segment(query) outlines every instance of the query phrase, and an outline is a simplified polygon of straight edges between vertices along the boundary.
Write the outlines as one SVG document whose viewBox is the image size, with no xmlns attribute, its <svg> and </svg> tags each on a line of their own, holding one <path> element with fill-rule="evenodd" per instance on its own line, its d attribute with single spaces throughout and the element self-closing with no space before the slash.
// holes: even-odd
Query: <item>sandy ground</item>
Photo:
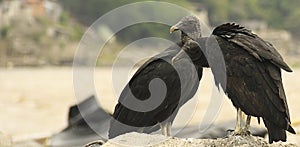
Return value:
<svg viewBox="0 0 300 147">
<path fill-rule="evenodd" d="M 69 106 L 77 102 L 74 96 L 72 76 L 72 68 L 67 67 L 59 68 L 52 68 L 26 68 L 4 69 L 0 69 L 0 105 L 1 109 L 0 114 L 0 131 L 12 136 L 15 141 L 32 137 L 47 136 L 59 131 L 66 126 L 67 115 Z M 177 118 L 174 123 L 174 126 L 181 126 L 194 124 L 209 123 L 209 121 L 217 123 L 222 121 L 235 119 L 236 112 L 231 103 L 227 98 L 221 98 L 222 102 L 220 107 L 218 104 L 219 100 L 212 92 L 213 91 L 212 76 L 209 70 L 205 70 L 198 93 L 193 100 L 186 104 L 179 113 Z M 95 85 L 100 103 L 105 110 L 112 112 L 117 99 L 118 93 L 114 91 L 112 84 L 112 72 L 110 67 L 95 69 Z M 299 126 L 300 120 L 300 99 L 297 97 L 300 96 L 300 69 L 294 69 L 294 73 L 289 73 L 283 72 L 283 80 L 288 100 L 292 122 Z M 300 140 L 299 136 L 289 135 L 288 142 L 296 142 L 300 146 Z M 253 119 L 253 125 L 258 125 L 256 119 Z M 123 84 L 117 85 L 123 88 Z M 206 122 L 201 121 L 206 119 Z M 298 133 L 300 133 L 298 126 Z M 263 127 L 263 125 L 258 126 Z"/>
</svg>

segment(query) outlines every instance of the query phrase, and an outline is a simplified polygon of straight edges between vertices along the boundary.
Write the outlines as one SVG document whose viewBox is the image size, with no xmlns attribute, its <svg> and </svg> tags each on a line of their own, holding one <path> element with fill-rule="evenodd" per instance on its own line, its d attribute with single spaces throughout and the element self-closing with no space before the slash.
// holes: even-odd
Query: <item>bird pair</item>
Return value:
<svg viewBox="0 0 300 147">
<path fill-rule="evenodd" d="M 129 132 L 134 131 L 149 133 L 158 129 L 157 124 L 160 124 L 163 134 L 170 135 L 171 125 L 180 107 L 193 97 L 197 89 L 202 76 L 203 67 L 210 67 L 214 76 L 216 86 L 220 85 L 231 100 L 233 105 L 237 110 L 237 122 L 234 134 L 241 134 L 249 131 L 251 116 L 263 119 L 265 125 L 268 130 L 269 142 L 278 141 L 286 141 L 286 131 L 296 134 L 294 130 L 291 126 L 289 111 L 282 82 L 281 73 L 281 69 L 289 72 L 293 72 L 274 47 L 270 44 L 248 30 L 234 23 L 222 24 L 214 29 L 211 36 L 207 37 L 201 37 L 201 28 L 199 20 L 194 16 L 185 16 L 177 24 L 171 27 L 170 32 L 181 30 L 181 41 L 150 59 L 140 67 L 123 90 L 115 109 L 109 132 L 109 137 L 112 138 L 118 135 Z M 137 99 L 141 101 L 146 101 L 152 94 L 166 92 L 165 97 L 158 97 L 163 101 L 150 111 L 144 111 L 132 110 L 130 106 L 123 104 L 132 99 Z M 241 126 L 242 116 L 243 111 L 248 116 L 244 130 Z M 134 108 L 141 107 L 139 108 L 147 107 L 148 104 L 142 103 L 132 103 Z M 160 82 L 153 82 L 156 78 L 161 79 L 165 84 L 165 90 Z"/>
</svg>

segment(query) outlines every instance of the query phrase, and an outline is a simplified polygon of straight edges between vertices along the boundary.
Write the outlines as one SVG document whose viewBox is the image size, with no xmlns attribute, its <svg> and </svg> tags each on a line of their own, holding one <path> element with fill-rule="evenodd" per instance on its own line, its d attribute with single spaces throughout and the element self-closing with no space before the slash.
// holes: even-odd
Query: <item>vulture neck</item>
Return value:
<svg viewBox="0 0 300 147">
<path fill-rule="evenodd" d="M 186 44 L 184 43 L 188 42 L 189 38 L 190 39 L 186 33 L 182 32 L 181 33 L 181 40 L 182 44 Z"/>
<path fill-rule="evenodd" d="M 181 41 L 184 48 L 187 47 L 188 47 L 191 52 L 185 52 L 187 53 L 194 64 L 194 65 L 204 67 L 209 67 L 208 61 L 207 60 L 205 56 L 200 47 L 205 47 L 205 44 L 206 38 L 200 39 L 199 37 L 200 43 L 200 44 L 195 41 L 186 34 L 187 33 L 182 32 L 181 35 Z M 198 40 L 197 37 L 196 40 Z"/>
</svg>

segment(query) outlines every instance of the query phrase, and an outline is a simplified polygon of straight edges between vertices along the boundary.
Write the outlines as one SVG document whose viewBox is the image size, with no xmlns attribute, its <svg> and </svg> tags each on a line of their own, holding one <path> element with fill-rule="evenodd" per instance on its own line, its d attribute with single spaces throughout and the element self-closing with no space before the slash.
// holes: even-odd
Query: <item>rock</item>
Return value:
<svg viewBox="0 0 300 147">
<path fill-rule="evenodd" d="M 257 147 L 255 146 L 270 147 L 274 147 L 297 146 L 294 144 L 283 142 L 278 142 L 271 144 L 270 144 L 264 139 L 260 137 L 256 137 L 251 135 L 236 136 L 232 135 L 228 135 L 228 136 L 224 138 L 210 139 L 202 139 L 184 138 L 168 137 L 161 135 L 156 135 L 144 134 L 133 132 L 132 133 L 128 133 L 123 135 L 121 135 L 106 142 L 102 147 L 108 147 L 131 146 L 140 146 L 163 147 L 187 147 L 210 146 L 219 147 L 228 146 L 240 146 L 245 147 L 250 146 Z M 97 147 L 97 145 L 94 145 L 90 143 L 87 147 Z"/>
</svg>

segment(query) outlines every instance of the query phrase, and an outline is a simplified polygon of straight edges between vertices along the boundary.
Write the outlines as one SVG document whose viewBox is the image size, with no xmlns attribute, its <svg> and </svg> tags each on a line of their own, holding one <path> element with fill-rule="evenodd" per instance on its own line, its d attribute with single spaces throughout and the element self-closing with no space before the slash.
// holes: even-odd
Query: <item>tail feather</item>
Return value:
<svg viewBox="0 0 300 147">
<path fill-rule="evenodd" d="M 120 135 L 131 132 L 147 133 L 149 134 L 160 129 L 160 126 L 157 124 L 156 124 L 152 126 L 144 127 L 140 127 L 130 126 L 120 122 L 119 121 L 115 119 L 111 119 L 108 135 L 109 139 L 114 138 Z"/>
<path fill-rule="evenodd" d="M 286 130 L 289 132 L 293 134 L 296 134 L 295 130 L 289 125 L 288 129 Z"/>
<path fill-rule="evenodd" d="M 114 119 L 111 119 L 110 127 L 109 130 L 108 135 L 109 139 L 113 138 L 120 135 L 131 132 L 139 132 L 140 127 L 139 129 L 139 127 L 135 127 L 129 126 L 125 124 L 121 123 L 118 121 Z"/>
<path fill-rule="evenodd" d="M 263 119 L 264 121 L 265 126 L 267 127 L 269 138 L 269 143 L 273 143 L 273 141 L 278 142 L 276 141 L 281 141 L 285 142 L 286 140 L 286 131 L 273 123 L 270 121 Z"/>
</svg>

